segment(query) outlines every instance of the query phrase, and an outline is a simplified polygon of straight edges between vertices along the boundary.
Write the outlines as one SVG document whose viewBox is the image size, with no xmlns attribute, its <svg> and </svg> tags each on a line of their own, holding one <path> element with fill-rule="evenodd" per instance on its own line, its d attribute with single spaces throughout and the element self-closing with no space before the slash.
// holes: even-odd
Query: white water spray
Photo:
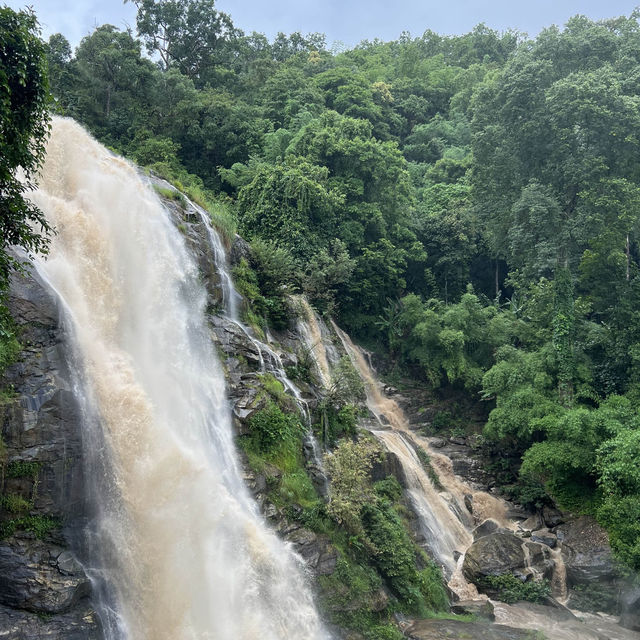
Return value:
<svg viewBox="0 0 640 640">
<path fill-rule="evenodd" d="M 320 623 L 298 559 L 263 523 L 243 484 L 233 444 L 230 416 L 222 373 L 210 343 L 204 317 L 205 299 L 194 263 L 156 195 L 143 183 L 132 166 L 107 152 L 74 122 L 55 118 L 39 189 L 32 198 L 56 228 L 48 261 L 38 260 L 37 269 L 58 295 L 69 316 L 82 369 L 82 402 L 87 416 L 86 449 L 98 511 L 91 539 L 99 558 L 95 573 L 113 597 L 101 609 L 108 637 L 136 640 L 320 640 L 328 637 Z"/>
</svg>

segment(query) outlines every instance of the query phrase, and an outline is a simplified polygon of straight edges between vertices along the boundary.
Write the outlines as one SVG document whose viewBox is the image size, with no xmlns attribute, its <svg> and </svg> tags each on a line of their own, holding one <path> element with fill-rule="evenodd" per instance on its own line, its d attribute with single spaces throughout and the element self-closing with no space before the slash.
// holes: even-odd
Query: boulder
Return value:
<svg viewBox="0 0 640 640">
<path fill-rule="evenodd" d="M 280 533 L 293 547 L 296 552 L 302 557 L 312 574 L 318 576 L 332 574 L 335 569 L 338 557 L 337 551 L 326 535 L 317 534 L 295 523 L 284 522 L 280 527 Z"/>
<path fill-rule="evenodd" d="M 523 522 L 519 523 L 519 527 L 524 530 L 532 532 L 540 529 L 544 527 L 544 522 L 542 518 L 541 514 L 537 513 L 524 520 Z"/>
<path fill-rule="evenodd" d="M 387 451 L 381 460 L 374 462 L 371 471 L 371 477 L 374 482 L 381 480 L 394 475 L 402 487 L 407 488 L 407 481 L 402 464 L 395 453 Z"/>
<path fill-rule="evenodd" d="M 547 527 L 552 528 L 557 526 L 562 523 L 565 519 L 562 513 L 558 509 L 548 506 L 544 506 L 542 510 L 542 517 L 544 522 Z"/>
<path fill-rule="evenodd" d="M 562 545 L 562 554 L 567 571 L 567 583 L 569 587 L 579 585 L 590 586 L 594 581 L 605 582 L 611 582 L 617 579 L 618 575 L 614 563 L 606 531 L 599 526 L 591 516 L 583 516 L 561 525 L 556 530 L 556 534 Z"/>
<path fill-rule="evenodd" d="M 238 265 L 242 259 L 249 261 L 251 256 L 251 247 L 245 240 L 238 235 L 236 235 L 232 244 L 229 254 L 230 262 L 232 266 Z"/>
<path fill-rule="evenodd" d="M 532 640 L 532 631 L 514 628 L 504 625 L 495 625 L 488 622 L 464 622 L 457 620 L 429 620 L 417 620 L 406 629 L 405 636 L 413 640 L 449 640 L 466 638 L 476 640 Z"/>
<path fill-rule="evenodd" d="M 494 608 L 493 604 L 488 600 L 466 600 L 453 603 L 450 608 L 451 612 L 457 615 L 472 615 L 493 621 L 495 619 Z"/>
<path fill-rule="evenodd" d="M 557 538 L 556 534 L 549 532 L 546 528 L 541 530 L 533 531 L 531 534 L 531 540 L 545 545 L 551 548 L 555 548 L 557 542 Z"/>
<path fill-rule="evenodd" d="M 496 521 L 491 519 L 485 520 L 472 531 L 474 541 L 476 541 L 483 537 L 491 534 L 496 532 L 500 527 Z"/>
<path fill-rule="evenodd" d="M 463 564 L 463 573 L 467 579 L 482 588 L 483 579 L 490 576 L 496 576 L 510 573 L 524 580 L 531 576 L 538 577 L 550 577 L 553 570 L 553 563 L 549 550 L 546 546 L 523 540 L 510 532 L 496 531 L 480 538 L 473 543 L 466 552 Z"/>
<path fill-rule="evenodd" d="M 43 614 L 59 614 L 69 610 L 91 591 L 90 583 L 81 566 L 70 551 L 37 540 L 12 538 L 0 545 L 0 604 L 18 609 L 22 609 Z"/>
</svg>

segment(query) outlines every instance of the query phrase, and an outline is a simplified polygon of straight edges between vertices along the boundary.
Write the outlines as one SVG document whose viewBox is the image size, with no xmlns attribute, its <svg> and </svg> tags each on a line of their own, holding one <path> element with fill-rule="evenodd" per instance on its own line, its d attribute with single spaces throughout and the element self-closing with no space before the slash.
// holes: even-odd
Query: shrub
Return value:
<svg viewBox="0 0 640 640">
<path fill-rule="evenodd" d="M 269 402 L 265 408 L 255 413 L 248 422 L 251 432 L 251 438 L 258 451 L 268 452 L 274 450 L 279 444 L 290 445 L 298 442 L 303 432 L 303 428 L 298 416 L 292 413 L 284 413 L 274 402 Z"/>
<path fill-rule="evenodd" d="M 357 534 L 362 532 L 360 517 L 361 511 L 366 504 L 374 499 L 374 495 L 369 476 L 374 461 L 380 458 L 381 453 L 378 445 L 368 439 L 355 442 L 344 440 L 333 453 L 326 456 L 326 466 L 331 478 L 330 500 L 327 506 L 327 512 L 339 524 L 345 527 L 350 533 Z"/>
<path fill-rule="evenodd" d="M 16 494 L 7 494 L 1 498 L 0 502 L 1 502 L 3 508 L 10 513 L 17 514 L 28 510 L 31 506 L 29 502 L 21 496 Z"/>
<path fill-rule="evenodd" d="M 21 348 L 16 336 L 17 329 L 14 322 L 4 304 L 2 297 L 0 295 L 0 374 L 2 374 L 6 368 L 15 362 Z"/>
<path fill-rule="evenodd" d="M 481 580 L 481 586 L 488 590 L 496 592 L 499 599 L 508 604 L 512 604 L 518 601 L 543 602 L 551 593 L 550 585 L 548 580 L 535 581 L 533 580 L 524 582 L 513 574 L 507 573 L 495 576 L 487 576 Z"/>
<path fill-rule="evenodd" d="M 37 515 L 39 516 L 26 516 L 6 521 L 0 524 L 0 538 L 8 537 L 14 534 L 18 530 L 23 530 L 33 533 L 39 539 L 43 539 L 47 533 L 59 526 L 59 522 L 53 518 Z"/>
<path fill-rule="evenodd" d="M 373 561 L 399 600 L 413 612 L 418 614 L 425 613 L 427 609 L 444 609 L 448 602 L 441 575 L 435 566 L 429 566 L 423 571 L 418 570 L 416 564 L 416 550 L 400 519 L 388 502 L 381 501 L 376 504 L 364 504 L 362 511 L 362 522 L 367 537 L 373 549 Z"/>
<path fill-rule="evenodd" d="M 17 460 L 9 463 L 7 467 L 6 474 L 6 478 L 14 478 L 29 477 L 35 480 L 41 468 L 42 464 L 36 461 L 27 461 Z"/>
</svg>

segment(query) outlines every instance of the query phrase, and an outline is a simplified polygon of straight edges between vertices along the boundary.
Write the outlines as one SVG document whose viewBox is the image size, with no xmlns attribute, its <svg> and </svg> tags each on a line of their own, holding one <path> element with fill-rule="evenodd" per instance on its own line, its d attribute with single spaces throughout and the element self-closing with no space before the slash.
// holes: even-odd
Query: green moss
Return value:
<svg viewBox="0 0 640 640">
<path fill-rule="evenodd" d="M 0 389 L 0 405 L 6 404 L 14 400 L 18 395 L 12 385 Z"/>
<path fill-rule="evenodd" d="M 318 495 L 307 473 L 303 469 L 299 468 L 294 471 L 286 473 L 282 477 L 278 491 L 281 497 L 285 502 L 292 503 L 305 507 L 312 507 L 318 503 Z"/>
<path fill-rule="evenodd" d="M 186 205 L 186 200 L 184 196 L 180 191 L 164 187 L 154 184 L 153 187 L 156 192 L 160 196 L 165 199 L 174 201 L 182 205 Z"/>
<path fill-rule="evenodd" d="M 235 218 L 227 201 L 221 197 L 217 197 L 205 188 L 200 178 L 181 169 L 175 167 L 165 162 L 161 162 L 148 166 L 154 173 L 169 182 L 181 193 L 177 196 L 171 189 L 163 189 L 173 194 L 165 196 L 173 199 L 184 198 L 184 194 L 193 202 L 197 204 L 208 212 L 212 223 L 228 243 L 232 242 L 235 236 L 237 227 Z M 156 189 L 160 193 L 161 187 Z"/>
<path fill-rule="evenodd" d="M 445 490 L 435 470 L 432 465 L 431 460 L 429 456 L 421 447 L 417 447 L 416 450 L 419 459 L 423 468 L 426 472 L 432 484 L 436 490 L 440 491 Z"/>
<path fill-rule="evenodd" d="M 251 448 L 257 453 L 267 454 L 264 458 L 275 464 L 283 455 L 286 459 L 293 451 L 298 451 L 303 432 L 303 427 L 298 414 L 284 412 L 280 407 L 273 402 L 269 402 L 265 408 L 255 413 L 249 420 L 250 442 Z"/>
<path fill-rule="evenodd" d="M 5 305 L 3 300 L 0 296 L 0 375 L 12 364 L 15 362 L 21 350 L 21 346 L 17 338 L 18 328 Z"/>
<path fill-rule="evenodd" d="M 259 376 L 262 387 L 268 394 L 282 406 L 283 405 L 287 406 L 291 404 L 291 402 L 285 391 L 283 384 L 271 373 L 264 373 Z"/>
<path fill-rule="evenodd" d="M 374 484 L 374 489 L 378 495 L 391 501 L 392 502 L 397 502 L 401 498 L 403 490 L 396 477 L 391 475 L 386 478 Z"/>
<path fill-rule="evenodd" d="M 25 499 L 21 496 L 16 494 L 7 494 L 0 498 L 0 502 L 3 508 L 10 513 L 15 514 L 21 513 L 27 511 L 31 506 L 30 502 Z"/>
<path fill-rule="evenodd" d="M 378 612 L 374 611 L 382 584 L 381 578 L 372 567 L 357 562 L 345 555 L 340 556 L 333 575 L 320 577 L 321 597 L 325 609 L 334 623 L 360 633 L 366 638 L 372 640 L 384 639 L 395 640 L 403 637 L 396 626 L 389 622 L 390 611 Z"/>
<path fill-rule="evenodd" d="M 11 536 L 17 531 L 21 530 L 33 533 L 39 539 L 44 538 L 50 531 L 59 527 L 59 520 L 45 516 L 38 515 L 34 516 L 26 516 L 9 520 L 0 524 L 0 538 L 5 538 Z"/>
<path fill-rule="evenodd" d="M 417 549 L 411 540 L 400 518 L 388 501 L 378 501 L 378 503 L 365 505 L 362 512 L 362 521 L 369 543 L 373 548 L 372 560 L 386 580 L 388 585 L 401 602 L 406 611 L 420 615 L 430 610 L 442 610 L 448 606 L 448 600 L 441 571 L 430 561 L 423 570 L 418 570 L 417 565 L 418 556 Z"/>
<path fill-rule="evenodd" d="M 35 480 L 37 477 L 42 466 L 42 463 L 35 461 L 25 461 L 18 460 L 9 463 L 6 470 L 6 478 L 14 478 L 29 477 Z"/>
</svg>

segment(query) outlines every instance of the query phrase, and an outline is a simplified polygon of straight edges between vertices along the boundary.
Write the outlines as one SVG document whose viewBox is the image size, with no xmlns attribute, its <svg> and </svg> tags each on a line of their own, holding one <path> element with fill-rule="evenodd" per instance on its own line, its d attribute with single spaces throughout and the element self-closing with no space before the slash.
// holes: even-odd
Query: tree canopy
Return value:
<svg viewBox="0 0 640 640">
<path fill-rule="evenodd" d="M 29 11 L 16 12 L 6 7 L 0 7 L 0 232 L 0 290 L 6 286 L 10 270 L 20 265 L 20 259 L 8 252 L 9 247 L 18 246 L 29 252 L 45 252 L 47 247 L 47 235 L 51 230 L 43 214 L 25 198 L 25 193 L 34 187 L 38 169 L 43 159 L 49 123 L 47 78 L 45 48 L 39 37 L 39 29 L 35 15 Z"/>
</svg>

